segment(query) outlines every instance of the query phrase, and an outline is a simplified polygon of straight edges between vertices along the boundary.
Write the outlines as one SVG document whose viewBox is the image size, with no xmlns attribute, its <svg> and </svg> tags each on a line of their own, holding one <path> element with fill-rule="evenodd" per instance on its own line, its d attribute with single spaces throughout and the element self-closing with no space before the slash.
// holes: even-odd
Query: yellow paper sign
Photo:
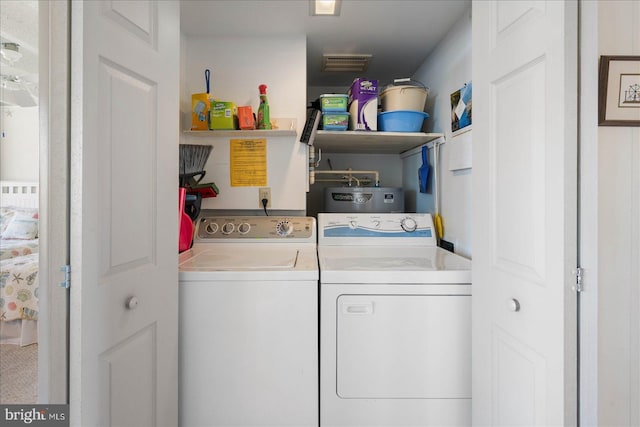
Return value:
<svg viewBox="0 0 640 427">
<path fill-rule="evenodd" d="M 230 183 L 231 187 L 250 186 L 262 187 L 267 186 L 267 152 L 266 139 L 232 139 L 230 142 Z"/>
</svg>

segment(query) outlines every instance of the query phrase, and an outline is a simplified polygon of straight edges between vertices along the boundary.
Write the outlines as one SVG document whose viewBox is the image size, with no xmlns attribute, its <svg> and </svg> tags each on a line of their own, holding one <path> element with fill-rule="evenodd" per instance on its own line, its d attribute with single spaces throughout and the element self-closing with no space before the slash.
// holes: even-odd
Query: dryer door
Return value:
<svg viewBox="0 0 640 427">
<path fill-rule="evenodd" d="M 386 399 L 409 398 L 471 398 L 471 297 L 467 295 L 340 295 L 337 301 L 337 336 L 336 340 L 337 382 L 337 394 L 342 398 L 371 398 Z"/>
</svg>

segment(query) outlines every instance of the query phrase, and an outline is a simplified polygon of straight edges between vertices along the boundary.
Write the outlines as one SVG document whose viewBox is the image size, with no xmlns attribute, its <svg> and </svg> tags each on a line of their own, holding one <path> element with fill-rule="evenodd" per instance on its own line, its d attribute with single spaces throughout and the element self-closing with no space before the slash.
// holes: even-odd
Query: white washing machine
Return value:
<svg viewBox="0 0 640 427">
<path fill-rule="evenodd" d="M 320 268 L 320 426 L 467 426 L 471 425 L 471 261 L 437 247 L 432 219 L 429 214 L 356 214 L 333 213 L 318 215 L 318 252 Z"/>
<path fill-rule="evenodd" d="M 180 329 L 179 372 L 179 411 L 180 426 L 318 426 L 318 272 L 315 219 L 307 217 L 204 217 L 198 220 L 193 248 L 179 256 Z"/>
</svg>

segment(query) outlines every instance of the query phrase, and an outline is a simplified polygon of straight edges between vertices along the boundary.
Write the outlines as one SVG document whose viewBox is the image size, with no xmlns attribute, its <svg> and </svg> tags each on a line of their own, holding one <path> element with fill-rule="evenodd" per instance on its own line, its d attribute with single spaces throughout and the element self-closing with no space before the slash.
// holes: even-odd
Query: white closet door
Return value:
<svg viewBox="0 0 640 427">
<path fill-rule="evenodd" d="M 473 2 L 473 82 L 474 86 L 473 215 L 473 425 L 515 426 L 520 425 L 571 425 L 576 423 L 576 296 L 572 288 L 576 263 L 577 183 L 577 3 L 570 1 L 500 1 Z"/>
<path fill-rule="evenodd" d="M 177 426 L 178 290 L 177 256 L 178 216 L 179 18 L 179 3 L 174 1 L 90 1 L 72 3 L 71 233 L 71 300 L 70 399 L 72 424 L 80 426 Z"/>
</svg>

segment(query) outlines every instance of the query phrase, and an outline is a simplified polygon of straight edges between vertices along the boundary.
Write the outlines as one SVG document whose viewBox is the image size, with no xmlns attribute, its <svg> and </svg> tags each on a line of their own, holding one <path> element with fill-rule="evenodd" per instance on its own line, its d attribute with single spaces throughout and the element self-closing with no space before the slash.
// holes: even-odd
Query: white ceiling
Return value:
<svg viewBox="0 0 640 427">
<path fill-rule="evenodd" d="M 310 16 L 308 0 L 181 0 L 181 32 L 189 37 L 212 36 L 281 36 L 304 33 L 307 37 L 307 74 L 308 86 L 329 87 L 348 86 L 355 77 L 365 77 L 378 79 L 382 86 L 392 82 L 393 78 L 412 76 L 428 55 L 463 13 L 470 13 L 470 0 L 342 0 L 340 17 Z M 364 73 L 320 72 L 323 53 L 373 54 L 368 70 Z"/>
<path fill-rule="evenodd" d="M 355 77 L 377 78 L 383 86 L 395 78 L 412 76 L 428 55 L 461 15 L 470 12 L 470 0 L 342 0 L 340 17 L 309 16 L 309 0 L 181 0 L 181 32 L 189 37 L 221 36 L 226 37 L 274 37 L 304 34 L 307 38 L 307 83 L 313 87 L 347 87 Z M 12 64 L 3 59 L 0 63 L 0 76 L 19 76 L 25 90 L 19 91 L 2 90 L 0 100 L 6 104 L 27 105 L 37 99 L 38 47 L 38 0 L 0 0 L 0 42 L 14 42 L 20 44 L 21 59 Z M 369 68 L 365 73 L 320 72 L 323 53 L 373 54 Z"/>
</svg>

